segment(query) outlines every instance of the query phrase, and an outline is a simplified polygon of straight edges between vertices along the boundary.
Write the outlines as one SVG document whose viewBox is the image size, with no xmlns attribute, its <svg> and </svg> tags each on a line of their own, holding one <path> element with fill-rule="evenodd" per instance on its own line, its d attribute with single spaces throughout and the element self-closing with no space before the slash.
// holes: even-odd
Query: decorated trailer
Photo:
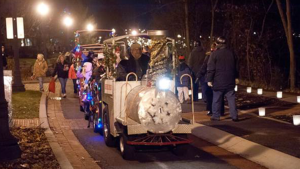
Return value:
<svg viewBox="0 0 300 169">
<path fill-rule="evenodd" d="M 104 53 L 108 70 L 107 75 L 112 75 L 102 79 L 101 85 L 101 106 L 99 122 L 103 128 L 103 134 L 105 142 L 107 146 L 115 146 L 118 141 L 123 159 L 130 159 L 134 157 L 134 151 L 142 146 L 161 146 L 170 148 L 175 155 L 183 155 L 187 149 L 187 145 L 192 141 L 187 137 L 193 127 L 193 122 L 183 119 L 181 115 L 182 111 L 181 105 L 175 94 L 175 69 L 177 60 L 174 40 L 165 36 L 164 31 L 148 31 L 147 33 L 132 35 L 127 35 L 119 37 L 115 37 L 104 41 L 106 48 Z M 117 62 L 111 59 L 119 56 L 114 56 L 116 48 L 119 52 L 125 51 L 131 43 L 139 43 L 143 46 L 149 44 L 150 56 L 149 68 L 146 75 L 139 81 L 135 73 L 129 73 L 124 81 L 117 81 L 113 75 L 115 74 L 114 69 Z M 128 81 L 130 76 L 136 77 L 134 81 Z"/>
</svg>

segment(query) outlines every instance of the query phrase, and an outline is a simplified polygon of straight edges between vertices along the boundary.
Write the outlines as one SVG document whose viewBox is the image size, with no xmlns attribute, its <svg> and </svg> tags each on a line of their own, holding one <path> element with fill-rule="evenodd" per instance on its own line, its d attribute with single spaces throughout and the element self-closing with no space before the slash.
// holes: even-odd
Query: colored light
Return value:
<svg viewBox="0 0 300 169">
<path fill-rule="evenodd" d="M 99 127 L 97 128 L 102 128 L 102 124 L 101 123 L 97 125 Z"/>
<path fill-rule="evenodd" d="M 247 87 L 247 93 L 251 93 L 252 92 L 252 88 L 251 87 Z"/>
</svg>

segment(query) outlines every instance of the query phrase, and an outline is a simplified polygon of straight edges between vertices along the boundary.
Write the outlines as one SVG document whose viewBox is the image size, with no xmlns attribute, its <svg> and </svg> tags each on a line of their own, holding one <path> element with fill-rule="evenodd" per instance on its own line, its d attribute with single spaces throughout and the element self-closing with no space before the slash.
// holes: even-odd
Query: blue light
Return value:
<svg viewBox="0 0 300 169">
<path fill-rule="evenodd" d="M 98 122 L 101 122 L 101 118 L 100 119 L 99 117 Z"/>
<path fill-rule="evenodd" d="M 97 127 L 100 128 L 102 128 L 102 124 L 100 122 Z"/>
</svg>

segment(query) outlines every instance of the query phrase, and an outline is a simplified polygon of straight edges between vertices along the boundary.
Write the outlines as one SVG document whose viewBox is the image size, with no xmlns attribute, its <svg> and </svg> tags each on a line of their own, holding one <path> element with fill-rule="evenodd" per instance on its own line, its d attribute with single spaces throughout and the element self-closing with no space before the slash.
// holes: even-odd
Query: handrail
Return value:
<svg viewBox="0 0 300 169">
<path fill-rule="evenodd" d="M 128 78 L 130 75 L 134 75 L 136 79 L 137 82 L 138 80 L 138 78 L 136 74 L 137 73 L 131 72 L 127 74 L 126 77 L 126 81 L 125 85 L 126 83 L 125 92 L 125 99 L 127 96 L 127 92 Z M 125 122 L 127 125 L 127 120 L 128 116 L 127 118 L 128 115 L 126 109 L 125 111 Z"/>
<path fill-rule="evenodd" d="M 192 99 L 192 117 L 193 115 L 192 124 L 196 123 L 195 122 L 194 109 L 194 102 L 193 87 L 193 83 L 192 76 L 188 74 L 183 74 L 180 78 L 180 82 L 182 85 L 182 79 L 184 76 L 188 76 L 190 79 L 191 85 L 192 97 L 191 101 Z"/>
</svg>

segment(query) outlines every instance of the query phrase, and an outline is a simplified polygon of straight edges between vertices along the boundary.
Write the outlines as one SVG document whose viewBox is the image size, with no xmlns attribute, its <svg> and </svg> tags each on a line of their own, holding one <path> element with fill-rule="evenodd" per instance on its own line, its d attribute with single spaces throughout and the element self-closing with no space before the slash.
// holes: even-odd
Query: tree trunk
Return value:
<svg viewBox="0 0 300 169">
<path fill-rule="evenodd" d="M 250 48 L 250 44 L 249 42 L 252 30 L 253 24 L 253 19 L 251 18 L 250 26 L 247 34 L 247 39 L 246 44 L 247 42 L 246 51 L 247 67 L 248 78 L 249 82 L 251 81 L 250 66 L 250 60 L 249 56 L 250 58 L 249 54 Z"/>
<path fill-rule="evenodd" d="M 293 43 L 292 31 L 291 18 L 290 4 L 290 0 L 286 0 L 286 16 L 284 15 L 282 7 L 280 0 L 276 0 L 277 5 L 281 18 L 285 32 L 287 40 L 287 42 L 290 54 L 290 70 L 289 74 L 290 82 L 290 89 L 293 90 L 295 89 L 295 71 L 296 73 L 295 59 Z"/>
<path fill-rule="evenodd" d="M 271 1 L 273 2 L 270 3 L 268 8 L 267 11 L 265 11 L 264 19 L 263 19 L 261 31 L 259 38 L 259 42 L 260 41 L 263 35 L 264 30 L 265 26 L 265 23 L 267 15 L 269 12 L 274 2 L 274 0 Z"/>
<path fill-rule="evenodd" d="M 211 26 L 210 39 L 210 44 L 212 44 L 213 40 L 214 26 L 214 21 L 215 11 L 218 1 L 219 0 L 216 0 L 216 1 L 214 4 L 213 0 L 211 0 L 212 14 Z"/>
<path fill-rule="evenodd" d="M 188 14 L 188 0 L 184 0 L 185 6 L 185 28 L 186 32 L 185 30 L 186 34 L 185 32 L 186 37 L 187 53 L 188 56 L 190 53 L 190 45 L 189 30 L 189 22 L 188 17 L 189 19 Z"/>
</svg>

